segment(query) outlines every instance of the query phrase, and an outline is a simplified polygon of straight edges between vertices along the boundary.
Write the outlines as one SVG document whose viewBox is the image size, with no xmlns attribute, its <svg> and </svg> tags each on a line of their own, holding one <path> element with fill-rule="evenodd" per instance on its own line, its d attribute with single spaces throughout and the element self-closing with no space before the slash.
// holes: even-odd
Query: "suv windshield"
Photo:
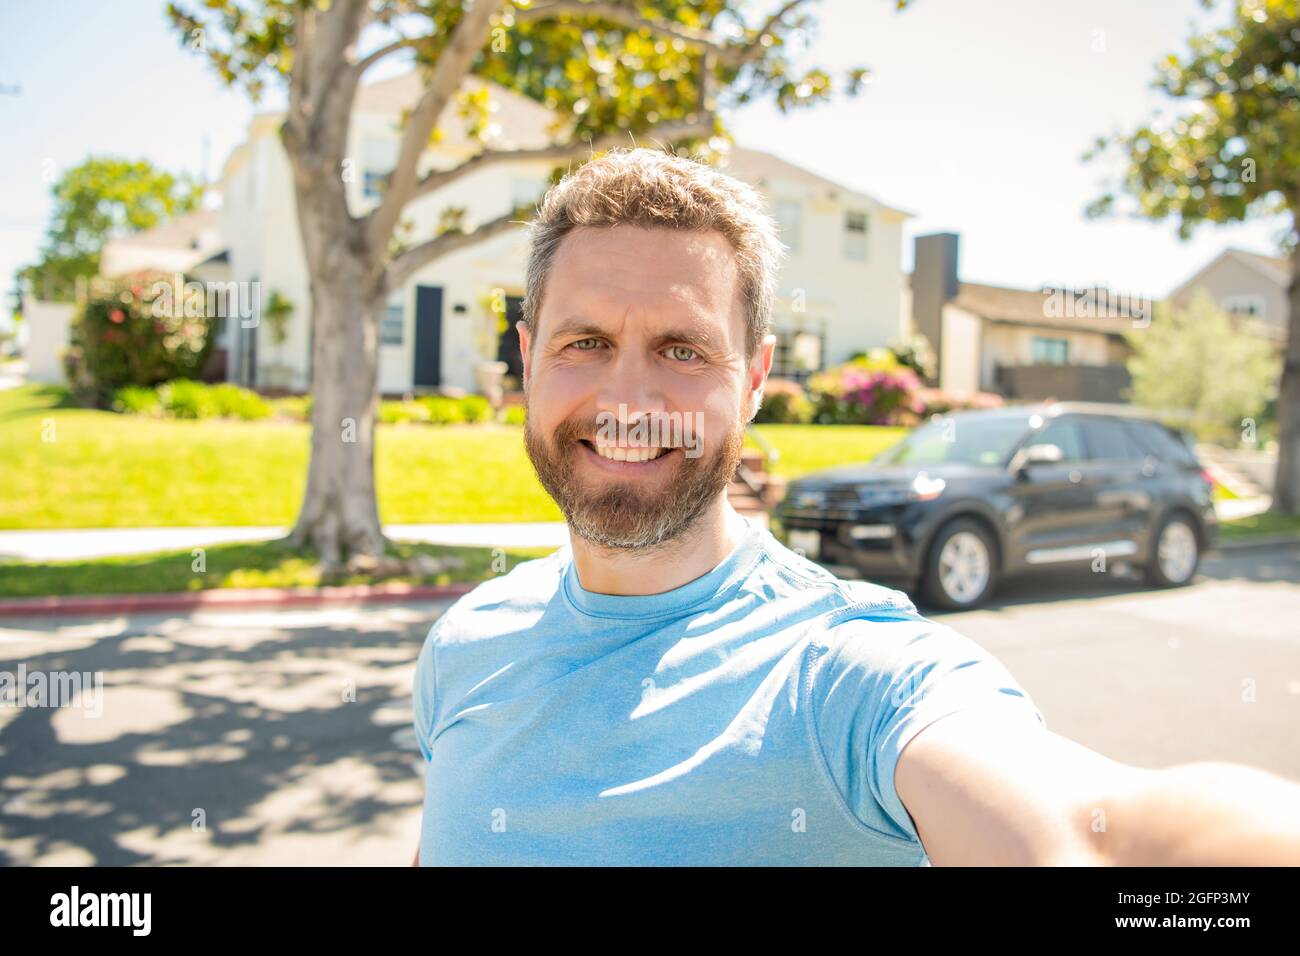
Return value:
<svg viewBox="0 0 1300 956">
<path fill-rule="evenodd" d="M 935 418 L 911 432 L 899 443 L 879 455 L 874 461 L 883 464 L 933 464 L 951 462 L 984 465 L 997 465 L 1005 460 L 1028 430 L 1031 411 L 1022 415 L 961 416 Z"/>
</svg>

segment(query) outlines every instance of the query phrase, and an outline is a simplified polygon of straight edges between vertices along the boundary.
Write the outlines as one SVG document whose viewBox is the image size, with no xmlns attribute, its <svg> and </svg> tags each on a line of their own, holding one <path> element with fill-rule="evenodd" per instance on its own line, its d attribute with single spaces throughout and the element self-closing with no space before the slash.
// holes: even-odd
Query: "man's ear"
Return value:
<svg viewBox="0 0 1300 956">
<path fill-rule="evenodd" d="M 748 372 L 749 402 L 746 421 L 751 423 L 761 407 L 764 387 L 772 364 L 776 339 L 775 335 L 767 335 L 760 343 L 750 364 Z"/>
<path fill-rule="evenodd" d="M 527 392 L 530 375 L 530 335 L 528 327 L 523 320 L 519 320 L 516 324 L 520 345 L 523 369 L 523 376 L 522 389 Z"/>
</svg>

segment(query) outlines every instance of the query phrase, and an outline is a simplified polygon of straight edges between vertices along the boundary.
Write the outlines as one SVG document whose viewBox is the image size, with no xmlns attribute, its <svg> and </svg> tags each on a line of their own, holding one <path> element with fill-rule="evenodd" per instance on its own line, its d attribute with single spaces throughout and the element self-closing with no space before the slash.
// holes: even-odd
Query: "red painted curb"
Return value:
<svg viewBox="0 0 1300 956">
<path fill-rule="evenodd" d="M 388 584 L 286 589 L 268 588 L 234 589 L 214 589 L 205 591 L 116 595 L 62 596 L 0 600 L 0 616 L 48 616 L 90 614 L 117 614 L 164 610 L 221 609 L 263 606 L 293 606 L 384 601 L 427 600 L 459 597 L 473 589 L 476 584 L 432 585 Z"/>
</svg>

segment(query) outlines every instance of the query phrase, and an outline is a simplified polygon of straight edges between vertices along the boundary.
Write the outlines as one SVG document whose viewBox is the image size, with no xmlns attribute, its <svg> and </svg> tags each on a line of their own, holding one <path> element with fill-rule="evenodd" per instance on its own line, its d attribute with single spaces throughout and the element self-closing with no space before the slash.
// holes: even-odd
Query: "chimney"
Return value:
<svg viewBox="0 0 1300 956">
<path fill-rule="evenodd" d="M 935 352 L 935 385 L 941 380 L 942 364 L 942 313 L 944 304 L 957 296 L 958 288 L 958 235 L 953 233 L 940 233 L 916 237 L 914 245 L 914 264 L 911 278 L 913 330 L 927 339 Z"/>
</svg>

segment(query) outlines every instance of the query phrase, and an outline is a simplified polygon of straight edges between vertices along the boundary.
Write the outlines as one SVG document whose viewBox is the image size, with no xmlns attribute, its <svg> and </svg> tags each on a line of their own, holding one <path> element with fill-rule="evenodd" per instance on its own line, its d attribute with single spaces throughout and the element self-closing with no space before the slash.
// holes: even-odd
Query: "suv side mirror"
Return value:
<svg viewBox="0 0 1300 956">
<path fill-rule="evenodd" d="M 1061 462 L 1064 456 L 1060 447 L 1054 444 L 1043 443 L 1031 445 L 1021 450 L 1017 455 L 1013 464 L 1013 471 L 1018 474 L 1023 475 L 1031 465 L 1052 464 Z"/>
</svg>

